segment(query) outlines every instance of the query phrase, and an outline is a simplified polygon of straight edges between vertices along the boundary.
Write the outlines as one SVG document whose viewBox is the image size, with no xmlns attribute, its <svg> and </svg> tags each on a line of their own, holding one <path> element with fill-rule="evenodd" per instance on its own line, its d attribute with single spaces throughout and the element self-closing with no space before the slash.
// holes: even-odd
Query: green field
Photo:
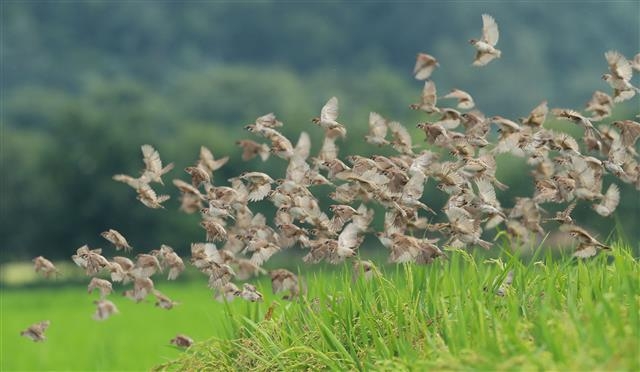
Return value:
<svg viewBox="0 0 640 372">
<path fill-rule="evenodd" d="M 169 311 L 155 308 L 152 302 L 136 304 L 114 294 L 111 299 L 118 305 L 121 313 L 103 322 L 92 321 L 94 295 L 88 295 L 83 287 L 75 286 L 28 289 L 4 289 L 2 293 L 2 370 L 147 370 L 158 366 L 170 369 L 209 370 L 286 370 L 300 368 L 327 368 L 335 370 L 467 369 L 639 370 L 640 364 L 638 357 L 640 328 L 640 268 L 630 249 L 617 245 L 613 253 L 580 263 L 568 258 L 535 257 L 524 260 L 503 251 L 498 262 L 475 258 L 463 251 L 448 252 L 450 259 L 427 266 L 385 266 L 383 275 L 369 282 L 351 282 L 349 266 L 340 272 L 307 274 L 310 293 L 305 300 L 295 304 L 275 299 L 266 280 L 259 281 L 259 288 L 266 296 L 266 302 L 255 304 L 237 300 L 227 306 L 213 300 L 204 280 L 173 283 L 158 282 L 158 288 L 182 304 Z M 46 341 L 38 344 L 19 336 L 19 332 L 30 324 L 45 319 L 51 320 Z M 177 333 L 186 333 L 200 343 L 185 352 L 175 349 L 167 343 Z M 494 293 L 510 269 L 515 273 L 514 281 L 502 298 Z M 264 315 L 275 302 L 273 318 L 264 321 Z"/>
<path fill-rule="evenodd" d="M 2 345 L 1 370 L 145 370 L 155 365 L 177 357 L 182 352 L 169 344 L 169 340 L 179 333 L 184 333 L 199 341 L 224 334 L 224 306 L 213 299 L 205 281 L 170 284 L 156 284 L 163 292 L 181 304 L 170 311 L 155 307 L 152 296 L 145 302 L 137 304 L 115 293 L 109 297 L 119 307 L 120 313 L 103 322 L 93 321 L 92 316 L 95 309 L 92 303 L 99 295 L 88 295 L 85 287 L 77 286 L 55 287 L 24 290 L 4 289 L 2 293 Z M 46 333 L 47 341 L 37 344 L 18 334 L 32 323 L 49 318 L 51 325 Z M 234 306 L 247 306 L 239 301 Z"/>
</svg>

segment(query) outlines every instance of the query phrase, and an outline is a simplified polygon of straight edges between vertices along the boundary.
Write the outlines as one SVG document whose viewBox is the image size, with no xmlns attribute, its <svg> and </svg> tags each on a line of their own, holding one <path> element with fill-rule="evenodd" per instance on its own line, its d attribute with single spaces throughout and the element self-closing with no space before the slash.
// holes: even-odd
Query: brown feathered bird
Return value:
<svg viewBox="0 0 640 372">
<path fill-rule="evenodd" d="M 549 111 L 548 105 L 546 100 L 542 102 L 531 111 L 528 117 L 521 119 L 522 124 L 526 125 L 531 127 L 538 128 L 542 127 L 546 119 L 546 117 Z"/>
<path fill-rule="evenodd" d="M 34 324 L 30 326 L 25 330 L 20 332 L 20 335 L 28 338 L 35 342 L 40 342 L 46 340 L 44 333 L 50 325 L 50 320 L 46 320 Z"/>
<path fill-rule="evenodd" d="M 620 121 L 614 121 L 611 125 L 620 130 L 620 134 L 623 146 L 633 147 L 640 136 L 640 123 L 635 121 L 629 120 L 624 120 Z"/>
<path fill-rule="evenodd" d="M 422 91 L 420 103 L 412 104 L 411 103 L 410 108 L 414 110 L 419 110 L 423 111 L 427 113 L 440 112 L 436 105 L 437 103 L 437 92 L 435 83 L 429 80 L 426 80 Z"/>
<path fill-rule="evenodd" d="M 244 283 L 242 291 L 238 294 L 238 296 L 248 301 L 253 302 L 261 302 L 263 299 L 263 295 L 258 291 L 257 290 L 255 286 L 248 283 Z"/>
<path fill-rule="evenodd" d="M 132 251 L 132 248 L 127 241 L 123 235 L 116 230 L 112 229 L 108 230 L 103 232 L 102 231 L 101 236 L 110 242 L 115 246 L 116 250 L 124 249 L 126 253 L 127 251 Z"/>
<path fill-rule="evenodd" d="M 164 185 L 161 177 L 168 172 L 174 168 L 174 164 L 171 163 L 163 167 L 159 152 L 150 145 L 146 144 L 141 146 L 141 148 L 143 155 L 143 160 L 145 165 L 145 169 L 143 173 L 143 178 L 147 179 L 151 182 L 156 182 Z"/>
<path fill-rule="evenodd" d="M 42 256 L 38 256 L 32 260 L 34 263 L 34 269 L 36 273 L 40 273 L 43 277 L 47 278 L 47 279 L 59 274 L 58 270 L 51 261 L 47 259 Z"/>
<path fill-rule="evenodd" d="M 370 112 L 369 119 L 369 133 L 364 137 L 366 142 L 375 145 L 380 146 L 388 144 L 390 142 L 385 138 L 388 130 L 387 121 L 379 114 L 374 112 Z"/>
<path fill-rule="evenodd" d="M 273 294 L 277 294 L 283 292 L 287 292 L 289 293 L 282 298 L 292 300 L 297 298 L 301 293 L 304 294 L 304 289 L 299 281 L 297 276 L 290 271 L 283 269 L 278 269 L 268 272 L 271 278 Z"/>
<path fill-rule="evenodd" d="M 215 171 L 219 169 L 228 162 L 229 158 L 228 156 L 221 158 L 216 160 L 213 155 L 211 151 L 206 146 L 201 146 L 200 151 L 200 156 L 197 164 L 201 167 L 206 170 L 211 174 Z"/>
<path fill-rule="evenodd" d="M 192 338 L 183 334 L 179 334 L 174 337 L 174 338 L 170 340 L 170 344 L 174 345 L 181 348 L 187 348 L 191 346 L 194 342 Z"/>
<path fill-rule="evenodd" d="M 631 99 L 639 90 L 631 84 L 630 80 L 631 80 L 633 72 L 631 63 L 621 54 L 616 51 L 607 51 L 605 55 L 609 68 L 610 73 L 603 74 L 602 79 L 606 81 L 614 90 L 613 95 L 613 99 L 616 103 L 625 101 Z"/>
<path fill-rule="evenodd" d="M 92 293 L 96 289 L 98 289 L 100 293 L 100 298 L 103 299 L 110 294 L 113 290 L 112 283 L 104 279 L 93 277 L 90 282 L 87 289 L 88 293 Z"/>
<path fill-rule="evenodd" d="M 265 144 L 261 144 L 251 140 L 240 140 L 235 143 L 243 149 L 242 156 L 242 160 L 247 161 L 252 159 L 258 155 L 262 161 L 268 160 L 270 153 L 269 146 Z"/>
<path fill-rule="evenodd" d="M 354 260 L 353 263 L 353 271 L 352 282 L 356 281 L 360 278 L 361 274 L 365 281 L 368 281 L 372 279 L 374 275 L 378 275 L 380 273 L 372 261 Z"/>
<path fill-rule="evenodd" d="M 119 312 L 116 306 L 113 302 L 103 299 L 99 300 L 93 302 L 96 306 L 96 311 L 93 316 L 93 319 L 100 321 L 108 319 L 111 316 L 119 313 Z"/>
<path fill-rule="evenodd" d="M 566 231 L 573 237 L 577 239 L 579 243 L 574 253 L 574 257 L 585 258 L 590 257 L 596 255 L 600 249 L 609 250 L 612 248 L 600 242 L 592 236 L 585 230 L 578 226 L 572 225 L 561 229 Z"/>
<path fill-rule="evenodd" d="M 155 306 L 164 309 L 169 310 L 173 308 L 175 306 L 179 304 L 179 303 L 172 300 L 161 292 L 157 290 L 153 289 L 153 293 L 156 298 L 156 301 Z"/>
<path fill-rule="evenodd" d="M 481 39 L 472 39 L 468 42 L 476 48 L 476 53 L 473 64 L 475 66 L 484 66 L 496 58 L 501 58 L 501 51 L 496 48 L 495 47 L 499 39 L 498 25 L 493 17 L 487 14 L 483 14 L 482 16 L 483 26 Z"/>
<path fill-rule="evenodd" d="M 436 58 L 428 54 L 422 53 L 418 53 L 415 64 L 413 72 L 414 76 L 417 80 L 424 80 L 428 79 L 431 75 L 435 68 L 440 66 Z"/>
<path fill-rule="evenodd" d="M 454 89 L 450 92 L 441 98 L 446 99 L 455 99 L 458 101 L 457 106 L 459 109 L 463 109 L 468 110 L 472 109 L 475 105 L 473 98 L 470 94 L 462 90 L 458 89 Z"/>
<path fill-rule="evenodd" d="M 344 126 L 336 121 L 338 117 L 339 113 L 339 106 L 337 97 L 331 97 L 323 107 L 321 110 L 321 116 L 313 119 L 312 118 L 312 122 L 323 128 L 327 130 L 337 129 L 340 130 L 344 130 Z"/>
<path fill-rule="evenodd" d="M 171 198 L 167 195 L 159 195 L 147 184 L 143 184 L 137 190 L 137 199 L 142 203 L 149 208 L 156 209 L 161 209 L 165 207 L 161 204 Z"/>
</svg>

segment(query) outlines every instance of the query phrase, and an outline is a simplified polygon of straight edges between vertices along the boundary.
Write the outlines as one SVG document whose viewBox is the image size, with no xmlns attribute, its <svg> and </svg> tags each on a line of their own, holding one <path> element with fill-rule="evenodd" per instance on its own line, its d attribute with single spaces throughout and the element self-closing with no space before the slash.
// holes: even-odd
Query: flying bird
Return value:
<svg viewBox="0 0 640 372">
<path fill-rule="evenodd" d="M 339 106 L 337 97 L 331 97 L 323 107 L 321 110 L 321 116 L 313 119 L 312 118 L 312 122 L 326 130 L 332 130 L 336 129 L 339 130 L 344 131 L 345 129 L 343 125 L 336 121 L 338 117 L 339 113 Z"/>
<path fill-rule="evenodd" d="M 272 290 L 275 295 L 282 292 L 287 292 L 289 293 L 282 298 L 285 299 L 292 300 L 296 298 L 303 292 L 304 295 L 304 287 L 301 288 L 301 284 L 297 276 L 290 271 L 283 269 L 278 269 L 268 272 L 271 278 L 272 286 Z"/>
<path fill-rule="evenodd" d="M 473 98 L 470 94 L 462 90 L 458 89 L 453 89 L 453 90 L 441 98 L 444 99 L 454 99 L 458 100 L 457 108 L 462 109 L 468 110 L 472 109 L 475 105 Z"/>
<path fill-rule="evenodd" d="M 119 311 L 114 303 L 104 299 L 93 301 L 96 306 L 96 311 L 93 316 L 93 319 L 100 321 L 108 319 L 111 316 L 119 313 Z"/>
<path fill-rule="evenodd" d="M 475 66 L 484 66 L 496 58 L 501 58 L 501 51 L 495 48 L 495 46 L 499 39 L 498 25 L 493 17 L 487 14 L 483 14 L 482 16 L 483 26 L 481 39 L 472 39 L 468 42 L 477 50 L 473 64 Z"/>
<path fill-rule="evenodd" d="M 410 108 L 414 110 L 420 110 L 429 113 L 439 112 L 440 110 L 436 107 L 437 101 L 437 92 L 435 83 L 429 80 L 426 80 L 422 92 L 421 99 L 420 103 L 411 104 Z"/>
<path fill-rule="evenodd" d="M 619 103 L 631 99 L 640 90 L 632 85 L 630 81 L 633 73 L 632 65 L 623 55 L 616 51 L 606 51 L 605 56 L 609 66 L 609 73 L 602 74 L 602 79 L 608 83 L 614 90 L 613 97 L 614 102 Z"/>
<path fill-rule="evenodd" d="M 172 300 L 161 292 L 155 289 L 154 288 L 153 293 L 156 298 L 156 301 L 155 306 L 164 309 L 169 310 L 173 308 L 174 306 L 179 304 L 179 303 Z"/>
<path fill-rule="evenodd" d="M 263 301 L 263 295 L 258 291 L 257 290 L 255 286 L 248 283 L 244 283 L 243 288 L 238 295 L 240 297 L 248 301 L 253 302 L 259 302 Z"/>
<path fill-rule="evenodd" d="M 585 258 L 590 257 L 596 255 L 600 249 L 605 250 L 610 250 L 612 248 L 600 242 L 588 233 L 588 232 L 581 227 L 574 225 L 561 228 L 561 230 L 566 231 L 573 237 L 578 240 L 578 245 L 574 253 L 574 257 Z"/>
<path fill-rule="evenodd" d="M 263 162 L 269 159 L 270 153 L 270 149 L 268 145 L 264 144 L 258 143 L 252 140 L 240 140 L 235 143 L 243 150 L 241 157 L 243 161 L 248 161 L 252 159 L 258 155 Z"/>
<path fill-rule="evenodd" d="M 600 203 L 592 205 L 593 209 L 600 215 L 606 217 L 613 213 L 620 202 L 620 192 L 618 186 L 615 184 L 611 184 L 606 192 L 603 196 Z"/>
<path fill-rule="evenodd" d="M 32 260 L 34 263 L 34 268 L 35 272 L 43 275 L 47 279 L 60 273 L 51 261 L 47 259 L 42 256 L 38 256 Z"/>
<path fill-rule="evenodd" d="M 159 152 L 150 145 L 146 144 L 141 146 L 142 154 L 143 152 L 143 160 L 145 165 L 145 169 L 143 173 L 143 178 L 147 179 L 151 182 L 156 182 L 164 185 L 163 181 L 161 177 L 168 172 L 174 168 L 174 164 L 171 163 L 163 167 Z"/>
<path fill-rule="evenodd" d="M 25 330 L 20 332 L 20 335 L 28 338 L 35 342 L 40 342 L 46 340 L 44 333 L 50 325 L 50 320 L 46 320 L 34 324 L 30 326 Z"/>
<path fill-rule="evenodd" d="M 114 245 L 117 251 L 124 249 L 125 252 L 133 250 L 123 235 L 116 230 L 112 229 L 108 230 L 103 232 L 102 231 L 101 236 Z"/>
<path fill-rule="evenodd" d="M 228 156 L 221 158 L 216 160 L 213 155 L 211 151 L 205 146 L 201 146 L 200 151 L 200 156 L 197 165 L 208 172 L 208 173 L 212 175 L 214 171 L 219 169 L 228 162 L 229 158 Z"/>
<path fill-rule="evenodd" d="M 112 283 L 107 280 L 93 277 L 90 282 L 87 289 L 88 293 L 92 293 L 96 289 L 98 289 L 100 293 L 100 298 L 103 299 L 110 294 L 111 294 L 113 290 Z"/>
<path fill-rule="evenodd" d="M 414 76 L 417 80 L 425 80 L 429 78 L 436 67 L 439 67 L 439 64 L 436 58 L 428 54 L 422 53 L 418 53 L 415 64 L 413 72 Z"/>
<path fill-rule="evenodd" d="M 353 271 L 352 282 L 356 282 L 360 278 L 361 274 L 365 281 L 368 281 L 372 279 L 374 275 L 378 275 L 379 272 L 375 265 L 371 261 L 357 260 L 353 260 Z"/>
<path fill-rule="evenodd" d="M 390 142 L 385 139 L 388 129 L 387 123 L 385 119 L 379 114 L 374 112 L 370 112 L 369 119 L 369 133 L 364 137 L 366 142 L 378 146 L 386 145 Z"/>
<path fill-rule="evenodd" d="M 181 348 L 187 348 L 194 344 L 194 340 L 191 338 L 183 334 L 179 334 L 174 337 L 174 338 L 170 340 L 170 344 L 174 345 Z"/>
</svg>

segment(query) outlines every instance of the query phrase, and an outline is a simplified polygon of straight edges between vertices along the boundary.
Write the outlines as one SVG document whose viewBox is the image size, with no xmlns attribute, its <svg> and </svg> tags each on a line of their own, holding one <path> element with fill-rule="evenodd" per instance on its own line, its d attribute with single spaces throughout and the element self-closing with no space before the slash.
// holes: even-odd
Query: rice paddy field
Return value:
<svg viewBox="0 0 640 372">
<path fill-rule="evenodd" d="M 258 289 L 266 296 L 263 303 L 253 303 L 237 300 L 227 304 L 214 301 L 204 279 L 158 284 L 158 288 L 181 304 L 169 311 L 154 307 L 152 300 L 137 304 L 113 294 L 111 298 L 121 312 L 102 323 L 91 319 L 94 308 L 92 302 L 98 295 L 89 295 L 83 286 L 73 285 L 22 289 L 3 287 L 2 294 L 1 370 L 5 371 L 22 370 L 286 370 L 307 369 L 356 370 L 504 370 L 523 369 L 635 371 L 640 369 L 640 268 L 629 247 L 618 243 L 611 255 L 602 255 L 587 261 L 554 257 L 548 252 L 524 259 L 505 250 L 495 258 L 481 258 L 463 251 L 448 251 L 449 259 L 429 266 L 401 265 L 380 267 L 380 273 L 367 282 L 361 278 L 354 281 L 350 266 L 328 271 L 305 272 L 310 293 L 300 301 L 290 302 L 273 297 L 268 280 L 257 280 Z M 18 335 L 29 324 L 45 319 L 51 320 L 46 342 L 36 343 Z M 197 343 L 185 352 L 172 346 L 168 342 L 178 333 L 190 335 Z M 502 284 L 509 271 L 514 271 L 514 282 L 508 286 Z M 500 288 L 505 296 L 496 295 Z"/>
</svg>

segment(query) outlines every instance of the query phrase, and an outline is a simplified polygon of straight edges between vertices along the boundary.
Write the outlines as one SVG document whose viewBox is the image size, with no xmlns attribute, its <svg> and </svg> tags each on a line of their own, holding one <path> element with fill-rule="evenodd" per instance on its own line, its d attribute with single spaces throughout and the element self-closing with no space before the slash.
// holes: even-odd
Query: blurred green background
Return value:
<svg viewBox="0 0 640 372">
<path fill-rule="evenodd" d="M 485 114 L 518 118 L 546 98 L 551 107 L 582 107 L 596 89 L 610 91 L 600 77 L 607 69 L 604 52 L 613 48 L 630 57 L 640 50 L 640 6 L 638 2 L 478 2 L 274 2 L 4 1 L 1 6 L 2 42 L 2 204 L 0 222 L 0 262 L 19 261 L 38 255 L 65 260 L 81 245 L 106 246 L 99 233 L 111 227 L 123 233 L 139 253 L 166 243 L 185 255 L 191 242 L 205 239 L 197 217 L 178 213 L 177 191 L 169 184 L 158 192 L 172 194 L 166 210 L 150 210 L 140 204 L 131 189 L 110 179 L 114 173 L 137 174 L 142 165 L 139 146 L 147 142 L 158 148 L 165 162 L 174 161 L 177 168 L 164 178 L 187 178 L 182 169 L 197 160 L 199 145 L 207 145 L 217 156 L 231 155 L 231 161 L 216 174 L 216 184 L 225 184 L 228 178 L 248 169 L 268 171 L 283 168 L 280 160 L 242 162 L 233 141 L 250 136 L 241 128 L 261 114 L 274 111 L 285 124 L 284 132 L 294 140 L 301 129 L 309 132 L 317 145 L 322 132 L 308 122 L 332 94 L 340 98 L 342 119 L 349 131 L 348 143 L 340 143 L 343 156 L 349 153 L 367 154 L 377 150 L 360 140 L 367 129 L 368 111 L 376 111 L 409 127 L 425 117 L 407 108 L 419 98 L 422 84 L 411 77 L 416 52 L 427 52 L 437 57 L 442 65 L 432 76 L 441 94 L 455 87 L 469 91 Z M 481 69 L 471 67 L 473 51 L 466 41 L 479 35 L 484 11 L 496 17 L 501 31 L 499 45 L 504 57 Z M 513 205 L 513 195 L 530 195 L 533 187 L 523 160 L 503 164 L 497 176 L 512 188 L 499 195 L 505 208 Z M 638 193 L 628 185 L 622 185 L 623 201 L 615 216 L 634 243 L 640 238 Z M 616 219 L 597 216 L 585 202 L 576 211 L 577 220 L 606 237 L 613 229 Z M 615 117 L 629 117 L 639 111 L 637 99 L 617 107 Z M 440 208 L 445 197 L 430 183 L 424 200 Z M 415 132 L 414 143 L 421 143 L 421 135 Z"/>
</svg>

